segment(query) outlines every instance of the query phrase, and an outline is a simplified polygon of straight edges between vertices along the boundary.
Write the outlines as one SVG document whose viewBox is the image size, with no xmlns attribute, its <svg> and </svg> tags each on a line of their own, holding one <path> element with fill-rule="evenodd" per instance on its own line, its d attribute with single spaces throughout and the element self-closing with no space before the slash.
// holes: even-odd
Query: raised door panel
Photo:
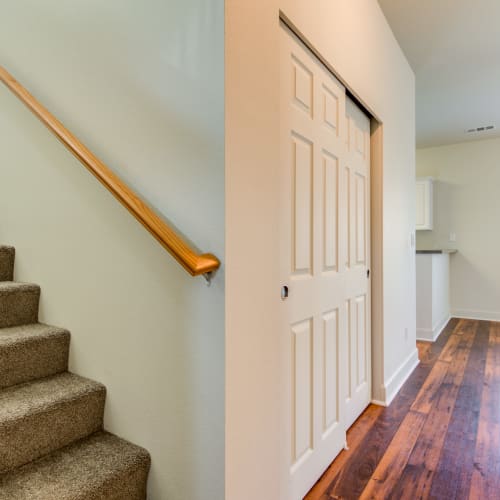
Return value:
<svg viewBox="0 0 500 500">
<path fill-rule="evenodd" d="M 296 467 L 313 450 L 313 327 L 312 319 L 308 319 L 291 327 L 292 371 L 291 375 L 292 385 L 292 453 L 291 460 L 292 468 Z"/>
<path fill-rule="evenodd" d="M 323 271 L 338 271 L 339 219 L 339 162 L 337 157 L 325 151 L 322 158 L 323 166 L 323 177 L 324 189 L 323 206 L 324 219 L 323 229 L 324 233 L 323 240 L 324 244 Z"/>
<path fill-rule="evenodd" d="M 293 224 L 293 242 L 292 240 L 293 270 L 294 274 L 312 274 L 312 255 L 313 243 L 312 239 L 313 213 L 312 199 L 313 167 L 313 144 L 308 140 L 296 135 L 292 135 L 293 151 L 293 166 L 292 170 L 293 202 L 292 214 Z"/>
<path fill-rule="evenodd" d="M 340 422 L 340 354 L 339 331 L 339 315 L 337 309 L 323 315 L 323 404 L 322 439 L 326 438 Z"/>
<path fill-rule="evenodd" d="M 367 347 L 368 343 L 367 334 L 366 299 L 366 294 L 358 297 L 354 300 L 355 306 L 355 327 L 356 349 L 357 356 L 356 363 L 356 390 L 359 390 L 367 381 L 367 354 L 368 356 Z"/>
<path fill-rule="evenodd" d="M 344 303 L 344 310 L 345 324 L 344 333 L 346 340 L 346 344 L 347 348 L 345 353 L 346 357 L 345 378 L 345 390 L 344 394 L 345 400 L 344 402 L 347 407 L 353 397 L 356 388 L 355 384 L 356 380 L 356 365 L 355 361 L 356 345 L 356 338 L 353 326 L 354 323 L 352 315 L 351 299 L 347 299 Z"/>
<path fill-rule="evenodd" d="M 351 241 L 352 228 L 351 224 L 352 200 L 352 179 L 351 168 L 345 164 L 342 167 L 342 183 L 340 199 L 341 199 L 342 223 L 342 228 L 341 233 L 342 235 L 340 252 L 342 256 L 342 271 L 346 272 L 349 270 L 352 264 L 351 255 L 352 257 L 351 250 L 352 246 Z"/>
<path fill-rule="evenodd" d="M 293 91 L 294 103 L 298 108 L 303 110 L 310 117 L 312 117 L 313 109 L 313 72 L 307 67 L 307 63 L 296 56 L 292 55 L 293 83 Z"/>
<path fill-rule="evenodd" d="M 366 204 L 367 200 L 367 181 L 364 173 L 356 173 L 355 178 L 355 241 L 356 261 L 356 265 L 366 265 L 366 257 L 368 245 L 367 239 L 367 218 L 368 212 Z"/>
</svg>

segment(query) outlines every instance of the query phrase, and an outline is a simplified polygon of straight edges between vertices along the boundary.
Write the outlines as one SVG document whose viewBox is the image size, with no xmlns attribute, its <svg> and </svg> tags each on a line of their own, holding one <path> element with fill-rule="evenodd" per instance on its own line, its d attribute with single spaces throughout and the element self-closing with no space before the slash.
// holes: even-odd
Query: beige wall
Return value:
<svg viewBox="0 0 500 500">
<path fill-rule="evenodd" d="M 277 226 L 279 139 L 279 93 L 278 12 L 280 8 L 365 103 L 379 116 L 383 123 L 383 299 L 383 331 L 379 331 L 375 342 L 382 352 L 374 374 L 374 397 L 386 401 L 412 369 L 416 360 L 415 337 L 415 255 L 410 242 L 414 224 L 415 141 L 414 126 L 414 76 L 375 0 L 340 0 L 336 1 L 270 0 L 263 2 L 226 0 L 226 9 L 226 290 L 226 498 L 232 500 L 289 500 L 286 484 L 288 457 L 283 456 L 285 438 L 282 423 L 287 417 L 287 408 L 283 407 L 280 393 L 284 376 L 280 333 L 283 320 L 280 313 Z"/>
<path fill-rule="evenodd" d="M 36 282 L 42 285 L 41 319 L 72 330 L 71 369 L 101 381 L 109 388 L 105 424 L 110 430 L 149 449 L 153 460 L 150 482 L 151 500 L 221 500 L 224 492 L 224 276 L 221 271 L 209 289 L 202 278 L 191 279 L 151 237 L 4 88 L 0 86 L 0 242 L 17 246 L 17 279 Z M 2 3 L 0 19 L 0 61 L 75 133 L 202 249 L 224 258 L 223 2 L 219 0 L 162 1 L 158 0 L 76 0 L 72 2 L 26 0 Z"/>
<path fill-rule="evenodd" d="M 417 231 L 417 247 L 433 247 L 458 248 L 458 253 L 450 257 L 450 294 L 452 314 L 458 316 L 500 320 L 500 268 L 498 261 L 500 238 L 498 230 L 498 217 L 500 213 L 500 139 L 467 142 L 454 145 L 417 150 L 417 176 L 434 176 L 434 231 Z M 450 233 L 456 233 L 456 242 L 450 242 Z"/>
</svg>

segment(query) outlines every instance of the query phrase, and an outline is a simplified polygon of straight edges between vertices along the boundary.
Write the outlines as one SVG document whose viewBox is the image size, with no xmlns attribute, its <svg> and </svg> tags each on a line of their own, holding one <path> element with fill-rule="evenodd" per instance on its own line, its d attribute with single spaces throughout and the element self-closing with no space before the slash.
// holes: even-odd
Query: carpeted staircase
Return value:
<svg viewBox="0 0 500 500">
<path fill-rule="evenodd" d="M 66 330 L 38 323 L 38 309 L 40 289 L 37 285 L 13 282 L 14 248 L 0 246 L 0 500 L 144 500 L 146 496 L 146 484 L 151 460 L 147 451 L 102 430 L 106 390 L 103 385 L 67 372 L 70 335 Z"/>
</svg>

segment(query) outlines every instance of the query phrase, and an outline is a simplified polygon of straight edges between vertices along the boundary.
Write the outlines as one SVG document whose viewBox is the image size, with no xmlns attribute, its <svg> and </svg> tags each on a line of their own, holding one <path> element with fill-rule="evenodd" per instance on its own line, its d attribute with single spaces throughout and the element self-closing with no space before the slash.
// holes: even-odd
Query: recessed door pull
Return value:
<svg viewBox="0 0 500 500">
<path fill-rule="evenodd" d="M 371 270 L 367 269 L 367 276 L 368 280 L 370 276 L 370 271 Z"/>
<path fill-rule="evenodd" d="M 281 299 L 284 300 L 288 298 L 289 294 L 289 289 L 287 285 L 283 285 L 281 289 Z"/>
</svg>

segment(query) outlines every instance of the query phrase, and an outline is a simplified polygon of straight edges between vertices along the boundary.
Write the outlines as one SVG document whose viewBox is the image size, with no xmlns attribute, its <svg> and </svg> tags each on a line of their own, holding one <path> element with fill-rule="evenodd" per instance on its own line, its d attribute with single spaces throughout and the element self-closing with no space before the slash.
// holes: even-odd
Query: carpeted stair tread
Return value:
<svg viewBox="0 0 500 500">
<path fill-rule="evenodd" d="M 28 413 L 40 412 L 51 406 L 76 399 L 80 396 L 96 391 L 100 392 L 105 391 L 105 387 L 101 384 L 92 380 L 81 377 L 71 373 L 67 372 L 62 374 L 37 380 L 32 382 L 11 387 L 0 391 L 0 426 L 4 424 L 6 421 L 18 418 L 24 418 Z"/>
<path fill-rule="evenodd" d="M 67 371 L 70 339 L 70 334 L 67 330 L 43 324 L 38 323 L 0 329 L 0 389 Z"/>
<path fill-rule="evenodd" d="M 22 465 L 102 429 L 104 406 L 106 390 L 102 384 L 68 373 L 61 374 L 10 387 L 0 391 L 0 473 Z"/>
<path fill-rule="evenodd" d="M 0 328 L 38 323 L 38 310 L 40 294 L 40 287 L 34 284 L 13 282 L 11 281 L 0 281 Z"/>
<path fill-rule="evenodd" d="M 0 245 L 0 281 L 12 281 L 13 279 L 14 262 L 15 256 L 15 249 L 12 247 Z"/>
<path fill-rule="evenodd" d="M 20 292 L 24 291 L 25 292 L 40 292 L 40 288 L 37 284 L 19 282 L 11 281 L 5 281 L 0 283 L 0 293 L 10 293 L 18 291 Z"/>
<path fill-rule="evenodd" d="M 54 452 L 34 462 L 0 476 L 0 500 L 146 500 L 146 482 L 151 460 L 147 451 L 130 443 L 105 432 L 99 432 L 85 439 Z"/>
</svg>

